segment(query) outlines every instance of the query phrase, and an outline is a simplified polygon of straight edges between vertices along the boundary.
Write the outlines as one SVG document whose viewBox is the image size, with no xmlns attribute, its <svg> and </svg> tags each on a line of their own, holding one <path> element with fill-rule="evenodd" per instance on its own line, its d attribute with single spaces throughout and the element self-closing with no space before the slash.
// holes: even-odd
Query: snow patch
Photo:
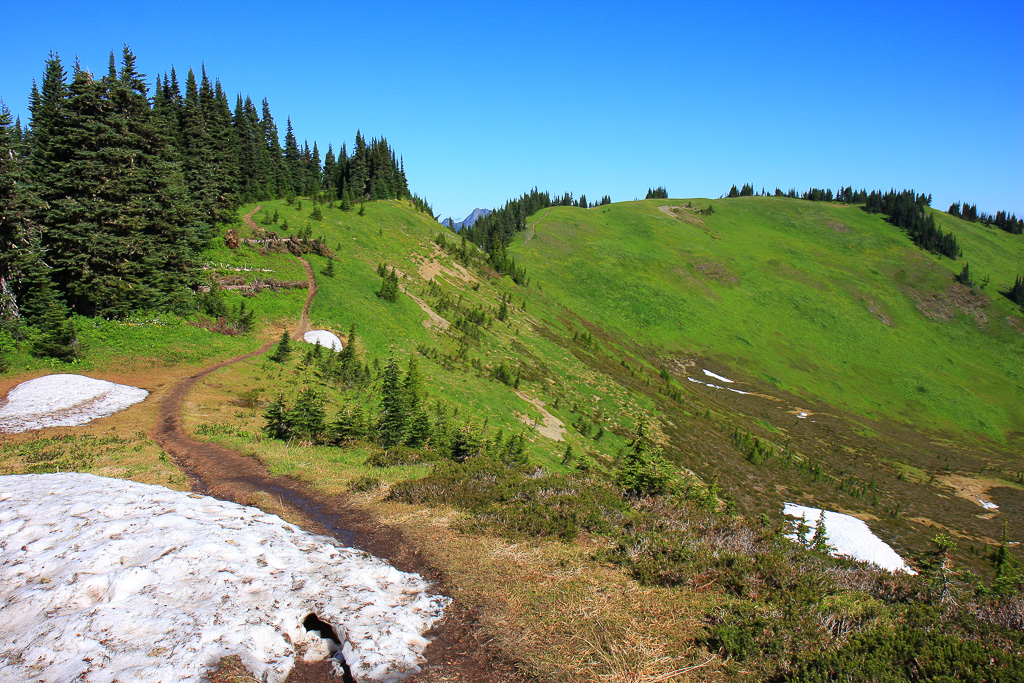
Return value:
<svg viewBox="0 0 1024 683">
<path fill-rule="evenodd" d="M 820 517 L 827 536 L 827 543 L 835 550 L 830 553 L 834 556 L 845 556 L 863 562 L 869 562 L 892 572 L 902 571 L 911 574 L 916 574 L 892 548 L 873 533 L 864 521 L 849 515 L 788 503 L 784 503 L 784 514 L 788 516 L 802 518 L 810 528 L 804 537 L 809 542 L 814 535 L 814 528 Z M 795 531 L 786 536 L 791 540 L 798 541 L 798 535 Z"/>
<path fill-rule="evenodd" d="M 743 390 L 736 389 L 729 387 L 727 387 L 729 390 L 735 393 L 746 395 L 750 395 L 751 392 L 741 391 Z"/>
<path fill-rule="evenodd" d="M 983 500 L 979 498 L 978 501 L 982 507 L 988 510 L 997 510 L 1000 508 L 997 504 L 987 501 Z"/>
<path fill-rule="evenodd" d="M 688 380 L 692 382 L 713 388 L 721 389 L 724 388 L 718 385 L 701 381 L 692 377 L 687 377 Z"/>
<path fill-rule="evenodd" d="M 805 412 L 801 412 L 797 414 L 797 417 L 801 419 L 806 419 L 809 415 L 809 414 Z"/>
<path fill-rule="evenodd" d="M 331 332 L 326 330 L 311 330 L 304 333 L 303 338 L 304 341 L 311 344 L 318 344 L 326 348 L 339 352 L 343 350 L 343 345 L 341 339 Z"/>
<path fill-rule="evenodd" d="M 273 515 L 229 502 L 133 482 L 74 473 L 0 476 L 0 602 L 5 608 L 0 626 L 0 680 L 32 682 L 197 681 L 224 656 L 236 653 L 259 680 L 281 683 L 302 653 L 324 655 L 338 649 L 302 625 L 311 613 L 330 623 L 340 638 L 342 653 L 356 681 L 397 681 L 419 670 L 427 640 L 422 635 L 441 617 L 449 598 L 431 594 L 421 576 L 402 572 L 361 551 L 338 546 L 332 539 L 309 534 Z"/>
<path fill-rule="evenodd" d="M 734 381 L 717 374 L 706 369 L 703 369 L 703 373 L 707 376 L 726 383 L 733 383 Z"/>
<path fill-rule="evenodd" d="M 145 399 L 149 392 L 143 389 L 73 374 L 53 374 L 21 383 L 8 392 L 6 402 L 0 408 L 0 433 L 16 433 L 49 427 L 85 425 L 97 418 L 109 416 Z"/>
</svg>

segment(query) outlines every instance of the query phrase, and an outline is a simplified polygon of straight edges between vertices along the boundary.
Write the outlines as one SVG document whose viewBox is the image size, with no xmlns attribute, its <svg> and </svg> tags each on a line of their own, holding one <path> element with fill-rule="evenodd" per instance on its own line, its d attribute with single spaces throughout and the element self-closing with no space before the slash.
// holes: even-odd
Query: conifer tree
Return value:
<svg viewBox="0 0 1024 683">
<path fill-rule="evenodd" d="M 1018 275 L 1015 280 L 1015 284 L 1011 289 L 1009 293 L 1009 298 L 1022 307 L 1024 307 L 1024 275 Z"/>
<path fill-rule="evenodd" d="M 261 125 L 266 153 L 265 159 L 267 166 L 265 173 L 268 179 L 268 189 L 272 196 L 285 196 L 289 191 L 291 187 L 284 161 L 283 154 L 280 144 L 279 133 L 269 108 L 268 100 L 264 99 L 262 105 Z"/>
<path fill-rule="evenodd" d="M 207 235 L 212 236 L 214 224 L 226 218 L 226 210 L 220 199 L 218 176 L 220 172 L 214 138 L 207 120 L 207 110 L 212 109 L 212 103 L 203 105 L 194 73 L 190 68 L 186 80 L 186 90 L 180 125 L 181 155 L 186 185 L 190 196 L 198 205 L 205 219 Z M 212 90 L 203 71 L 203 100 L 212 101 Z"/>
<path fill-rule="evenodd" d="M 321 189 L 332 199 L 337 197 L 336 186 L 336 179 L 338 171 L 338 167 L 332 145 L 330 143 L 324 158 L 322 177 Z"/>
<path fill-rule="evenodd" d="M 380 395 L 380 411 L 377 424 L 378 432 L 381 444 L 385 448 L 392 448 L 404 442 L 406 427 L 406 412 L 405 393 L 400 383 L 400 373 L 396 360 L 392 354 L 384 372 Z"/>
<path fill-rule="evenodd" d="M 378 297 L 386 301 L 393 303 L 397 300 L 399 292 L 398 276 L 396 270 L 388 268 L 384 274 L 381 289 L 377 294 Z"/>
<path fill-rule="evenodd" d="M 318 193 L 322 190 L 323 176 L 323 169 L 321 165 L 320 155 L 317 144 L 314 140 L 312 151 L 309 154 L 306 166 L 306 183 L 307 181 L 306 194 L 312 194 Z"/>
<path fill-rule="evenodd" d="M 661 448 L 654 443 L 647 434 L 647 426 L 643 421 L 638 421 L 636 434 L 618 471 L 617 482 L 626 493 L 634 496 L 655 495 L 667 493 L 672 489 L 672 480 L 674 473 L 672 466 L 661 454 Z"/>
<path fill-rule="evenodd" d="M 361 202 L 366 198 L 369 175 L 368 152 L 364 139 L 359 131 L 357 131 L 352 156 L 348 164 L 348 175 L 346 179 L 346 186 L 351 192 L 352 200 Z"/>
<path fill-rule="evenodd" d="M 58 54 L 51 52 L 46 62 L 41 88 L 37 88 L 34 82 L 29 103 L 30 117 L 30 133 L 27 149 L 31 163 L 30 174 L 34 181 L 45 183 L 52 172 L 49 163 L 55 151 L 51 149 L 53 135 L 60 127 L 63 115 L 63 108 L 68 95 L 68 87 L 66 81 L 66 74 Z"/>
<path fill-rule="evenodd" d="M 263 139 L 258 114 L 250 98 L 243 100 L 240 94 L 237 98 L 231 121 L 231 127 L 234 144 L 234 155 L 237 160 L 238 194 L 241 201 L 245 202 L 272 198 L 268 186 L 270 184 L 267 171 L 268 163 L 266 158 L 267 152 Z"/>
<path fill-rule="evenodd" d="M 26 296 L 31 294 L 31 269 L 38 274 L 44 267 L 38 252 L 38 228 L 30 229 L 31 199 L 23 170 L 23 161 L 19 154 L 15 131 L 11 124 L 10 112 L 0 99 L 0 323 L 17 320 L 21 315 Z M 49 279 L 44 275 L 39 275 L 39 279 Z"/>
<path fill-rule="evenodd" d="M 40 312 L 32 321 L 38 331 L 32 342 L 32 353 L 37 356 L 51 357 L 71 361 L 78 353 L 78 342 L 74 323 L 66 306 L 59 298 L 50 284 L 46 281 L 40 291 L 36 292 L 35 308 Z"/>
<path fill-rule="evenodd" d="M 331 428 L 332 432 L 332 442 L 339 445 L 365 437 L 367 433 L 365 414 L 360 404 L 347 401 L 337 414 Z"/>
<path fill-rule="evenodd" d="M 269 358 L 272 362 L 282 363 L 287 359 L 291 352 L 291 343 L 289 334 L 287 330 L 283 330 L 278 344 L 273 353 Z"/>
<path fill-rule="evenodd" d="M 284 401 L 283 394 L 279 393 L 277 397 L 268 407 L 263 416 L 265 423 L 263 428 L 263 432 L 267 437 L 275 439 L 286 440 L 291 439 L 291 432 L 287 422 L 288 410 Z"/>
<path fill-rule="evenodd" d="M 300 391 L 292 408 L 288 411 L 285 419 L 287 427 L 294 436 L 315 443 L 320 442 L 323 438 L 326 426 L 326 418 L 323 406 L 323 397 L 318 391 L 311 387 L 307 386 Z"/>
<path fill-rule="evenodd" d="M 287 191 L 294 196 L 304 194 L 306 183 L 306 170 L 302 162 L 301 153 L 293 130 L 291 121 L 289 116 L 286 126 L 284 153 L 284 164 L 290 183 Z"/>
<path fill-rule="evenodd" d="M 814 524 L 814 530 L 809 546 L 811 550 L 822 553 L 827 554 L 834 549 L 828 542 L 827 531 L 824 524 L 824 510 Z"/>
</svg>

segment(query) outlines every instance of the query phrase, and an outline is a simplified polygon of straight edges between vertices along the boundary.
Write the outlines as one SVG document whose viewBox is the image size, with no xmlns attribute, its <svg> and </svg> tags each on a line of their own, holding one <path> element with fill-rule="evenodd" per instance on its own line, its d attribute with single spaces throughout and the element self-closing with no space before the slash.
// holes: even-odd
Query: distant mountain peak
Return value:
<svg viewBox="0 0 1024 683">
<path fill-rule="evenodd" d="M 449 218 L 443 219 L 442 224 L 455 230 L 458 231 L 464 227 L 469 227 L 476 223 L 481 218 L 485 217 L 493 212 L 488 209 L 484 209 L 476 208 L 463 220 L 452 225 Z"/>
</svg>

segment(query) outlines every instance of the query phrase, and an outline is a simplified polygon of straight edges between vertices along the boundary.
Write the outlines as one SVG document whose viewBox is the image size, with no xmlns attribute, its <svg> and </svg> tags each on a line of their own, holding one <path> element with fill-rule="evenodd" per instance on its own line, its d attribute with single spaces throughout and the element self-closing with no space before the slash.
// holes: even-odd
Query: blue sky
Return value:
<svg viewBox="0 0 1024 683">
<path fill-rule="evenodd" d="M 368 137 L 384 136 L 404 159 L 411 189 L 431 201 L 436 213 L 459 220 L 476 207 L 492 208 L 532 187 L 618 201 L 642 197 L 649 187 L 665 185 L 671 197 L 716 197 L 747 181 L 758 189 L 823 187 L 912 188 L 931 193 L 938 208 L 963 199 L 988 212 L 1005 209 L 1024 217 L 1024 2 L 944 3 L 728 3 L 726 10 L 707 3 L 511 3 L 494 8 L 477 3 L 347 2 L 184 2 L 173 3 L 83 2 L 16 3 L 4 9 L 4 40 L 0 45 L 0 96 L 25 122 L 32 79 L 39 79 L 49 50 L 58 51 L 69 70 L 76 57 L 92 70 L 105 71 L 108 53 L 128 43 L 137 55 L 139 69 L 151 77 L 175 65 L 180 76 L 205 62 L 209 75 L 220 79 L 227 92 L 268 99 L 281 131 L 289 115 L 300 140 L 350 145 L 358 128 Z"/>
</svg>

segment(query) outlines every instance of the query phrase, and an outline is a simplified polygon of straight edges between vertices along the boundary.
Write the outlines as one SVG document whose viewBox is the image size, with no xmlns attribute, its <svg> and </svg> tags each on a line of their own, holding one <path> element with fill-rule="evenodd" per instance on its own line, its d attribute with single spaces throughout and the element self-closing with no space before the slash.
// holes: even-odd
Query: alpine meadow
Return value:
<svg viewBox="0 0 1024 683">
<path fill-rule="evenodd" d="M 455 224 L 418 193 L 412 158 L 383 137 L 306 141 L 290 118 L 274 119 L 269 102 L 231 93 L 206 67 L 144 75 L 127 45 L 97 73 L 51 53 L 30 92 L 27 122 L 0 104 L 0 398 L 0 482 L 82 473 L 173 489 L 182 520 L 234 503 L 274 515 L 274 537 L 311 533 L 303 554 L 314 560 L 344 551 L 367 565 L 318 578 L 366 601 L 340 613 L 297 573 L 288 586 L 250 575 L 222 598 L 242 595 L 268 613 L 250 640 L 225 631 L 166 644 L 143 627 L 127 601 L 151 592 L 192 590 L 154 577 L 156 563 L 186 546 L 171 529 L 166 545 L 74 567 L 73 581 L 53 578 L 82 548 L 71 543 L 49 564 L 27 555 L 49 542 L 23 536 L 39 524 L 12 507 L 0 507 L 0 550 L 7 601 L 82 584 L 84 595 L 44 609 L 53 646 L 16 644 L 18 615 L 0 640 L 0 668 L 10 680 L 407 681 L 1024 681 L 1024 220 L 1006 206 L 933 205 L 930 189 L 725 187 L 710 199 L 661 185 L 626 201 L 510 186 L 506 202 Z M 26 381 L 78 374 L 146 391 L 132 404 L 102 411 L 103 396 L 23 397 Z M 222 562 L 196 582 L 213 585 L 241 566 L 279 578 L 297 566 L 273 543 L 202 541 L 244 559 Z M 63 640 L 64 616 L 116 609 L 126 634 L 100 630 Z M 184 657 L 199 674 L 117 668 L 116 639 L 137 642 L 136 663 Z M 113 524 L 98 545 L 116 546 L 171 513 L 132 510 L 151 519 Z M 109 521 L 125 510 L 99 496 L 75 502 Z M 244 533 L 271 522 L 250 508 Z M 136 582 L 106 577 L 115 564 Z"/>
</svg>

